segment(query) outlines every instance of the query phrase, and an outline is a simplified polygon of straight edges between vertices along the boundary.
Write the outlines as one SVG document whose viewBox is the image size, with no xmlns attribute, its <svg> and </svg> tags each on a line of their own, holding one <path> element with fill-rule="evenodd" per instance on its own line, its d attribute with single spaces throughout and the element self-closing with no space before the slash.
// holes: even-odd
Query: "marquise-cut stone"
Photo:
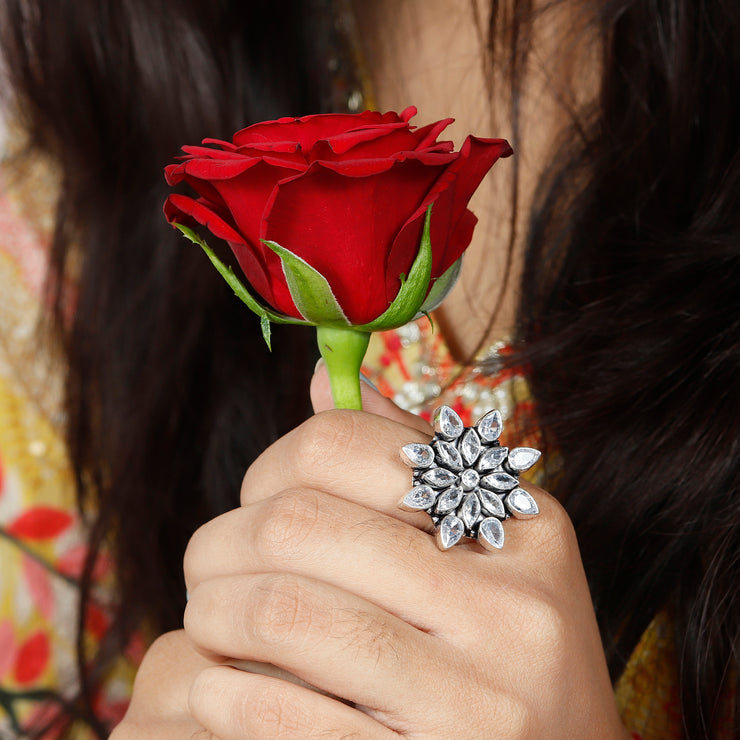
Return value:
<svg viewBox="0 0 740 740">
<path fill-rule="evenodd" d="M 541 455 L 540 451 L 529 447 L 520 447 L 510 450 L 507 461 L 507 466 L 512 470 L 518 472 L 526 471 L 530 468 L 537 462 Z"/>
<path fill-rule="evenodd" d="M 478 497 L 475 493 L 468 493 L 464 499 L 459 513 L 461 518 L 468 529 L 472 529 L 480 517 L 481 513 L 481 503 Z"/>
<path fill-rule="evenodd" d="M 470 428 L 463 436 L 459 444 L 460 451 L 463 459 L 466 465 L 470 466 L 474 465 L 481 451 L 481 441 L 478 435 L 474 429 Z"/>
<path fill-rule="evenodd" d="M 518 480 L 514 477 L 504 472 L 495 472 L 482 478 L 480 485 L 491 490 L 498 491 L 508 491 L 514 488 L 518 485 Z"/>
<path fill-rule="evenodd" d="M 446 514 L 456 509 L 459 505 L 462 499 L 463 493 L 462 489 L 456 486 L 452 486 L 446 491 L 439 495 L 435 508 L 435 511 L 440 514 Z"/>
<path fill-rule="evenodd" d="M 509 451 L 507 447 L 499 446 L 495 446 L 490 448 L 489 448 L 481 455 L 476 467 L 481 472 L 493 470 L 501 466 L 506 458 Z"/>
<path fill-rule="evenodd" d="M 492 550 L 499 550 L 503 547 L 504 541 L 504 531 L 503 526 L 500 520 L 494 517 L 490 517 L 482 520 L 479 526 L 477 540 L 485 549 Z"/>
<path fill-rule="evenodd" d="M 435 432 L 448 441 L 456 439 L 461 435 L 464 429 L 463 423 L 459 415 L 449 406 L 441 406 L 434 412 L 433 425 Z"/>
<path fill-rule="evenodd" d="M 443 519 L 439 525 L 436 536 L 437 543 L 440 549 L 445 550 L 449 549 L 460 541 L 464 535 L 465 528 L 463 522 L 457 516 L 450 514 Z"/>
<path fill-rule="evenodd" d="M 411 443 L 404 445 L 401 449 L 401 459 L 407 466 L 415 468 L 428 468 L 434 461 L 434 450 L 430 445 L 418 443 Z"/>
<path fill-rule="evenodd" d="M 463 469 L 463 463 L 461 455 L 453 443 L 443 440 L 436 440 L 435 446 L 438 462 L 445 467 L 455 471 L 459 471 Z"/>
<path fill-rule="evenodd" d="M 452 472 L 445 469 L 445 468 L 436 467 L 425 471 L 422 475 L 422 480 L 433 487 L 438 489 L 445 488 L 456 482 L 457 476 Z"/>
<path fill-rule="evenodd" d="M 436 497 L 435 491 L 429 485 L 420 485 L 414 487 L 411 491 L 406 494 L 399 505 L 403 509 L 407 511 L 415 511 L 428 510 L 434 504 Z"/>
<path fill-rule="evenodd" d="M 522 519 L 530 518 L 537 515 L 539 512 L 538 506 L 532 496 L 526 491 L 520 488 L 516 488 L 510 492 L 505 501 L 507 508 L 514 517 Z"/>
<path fill-rule="evenodd" d="M 488 514 L 503 519 L 506 517 L 506 512 L 500 496 L 490 491 L 483 489 L 479 489 L 479 496 L 483 510 Z"/>
<path fill-rule="evenodd" d="M 476 425 L 476 428 L 482 439 L 487 442 L 493 442 L 499 437 L 503 429 L 503 422 L 501 414 L 499 410 L 493 410 L 480 419 Z"/>
</svg>

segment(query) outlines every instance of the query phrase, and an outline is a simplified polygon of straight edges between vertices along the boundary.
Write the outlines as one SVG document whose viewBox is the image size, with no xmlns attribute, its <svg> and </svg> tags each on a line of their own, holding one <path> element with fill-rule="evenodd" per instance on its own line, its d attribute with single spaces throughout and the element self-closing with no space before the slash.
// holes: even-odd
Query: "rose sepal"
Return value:
<svg viewBox="0 0 740 740">
<path fill-rule="evenodd" d="M 188 240 L 201 247 L 213 265 L 232 289 L 235 295 L 251 310 L 259 316 L 261 329 L 264 340 L 271 351 L 271 336 L 270 323 L 287 324 L 312 325 L 309 321 L 294 318 L 273 311 L 254 298 L 246 287 L 238 278 L 231 267 L 222 262 L 204 240 L 197 235 L 192 229 L 182 224 L 176 222 L 172 223 Z"/>
<path fill-rule="evenodd" d="M 289 292 L 296 307 L 308 323 L 318 326 L 327 326 L 350 327 L 350 323 L 336 299 L 330 285 L 324 276 L 300 257 L 273 241 L 261 239 L 262 243 L 278 255 L 281 261 Z"/>
<path fill-rule="evenodd" d="M 458 280 L 462 267 L 463 258 L 461 255 L 443 274 L 433 281 L 432 287 L 424 302 L 417 313 L 414 317 L 414 321 L 424 315 L 428 316 L 430 312 L 437 308 L 447 296 Z"/>
<path fill-rule="evenodd" d="M 432 251 L 430 235 L 431 204 L 427 209 L 419 249 L 409 272 L 408 276 L 400 275 L 401 287 L 395 298 L 383 314 L 372 321 L 361 325 L 350 323 L 336 299 L 329 283 L 324 276 L 300 257 L 273 241 L 261 240 L 263 244 L 277 254 L 280 259 L 290 294 L 295 306 L 308 323 L 319 326 L 350 327 L 356 331 L 370 332 L 397 328 L 420 316 L 439 304 L 452 286 L 459 273 L 459 267 L 452 266 L 435 282 L 430 292 L 432 261 Z"/>
</svg>

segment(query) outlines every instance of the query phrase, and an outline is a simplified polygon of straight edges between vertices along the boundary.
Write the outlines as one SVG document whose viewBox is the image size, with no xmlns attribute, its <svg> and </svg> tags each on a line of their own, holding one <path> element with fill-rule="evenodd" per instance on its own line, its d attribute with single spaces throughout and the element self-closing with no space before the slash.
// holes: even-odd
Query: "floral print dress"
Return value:
<svg viewBox="0 0 740 740">
<path fill-rule="evenodd" d="M 64 416 L 61 410 L 63 364 L 39 332 L 47 250 L 51 231 L 56 179 L 48 162 L 0 150 L 0 326 L 0 739 L 5 740 L 23 735 L 23 728 L 40 725 L 60 711 L 60 700 L 72 698 L 77 690 L 76 648 L 80 573 L 86 556 L 86 527 L 77 510 L 74 482 L 62 435 Z M 134 645 L 129 656 L 123 656 L 106 678 L 94 700 L 98 714 L 112 723 L 120 719 L 128 703 L 135 668 L 143 652 L 143 645 Z M 108 606 L 114 592 L 110 560 L 104 552 L 96 565 L 96 595 L 85 616 L 85 638 L 92 649 L 108 628 Z M 83 739 L 94 736 L 82 727 L 73 729 L 73 737 Z"/>
</svg>

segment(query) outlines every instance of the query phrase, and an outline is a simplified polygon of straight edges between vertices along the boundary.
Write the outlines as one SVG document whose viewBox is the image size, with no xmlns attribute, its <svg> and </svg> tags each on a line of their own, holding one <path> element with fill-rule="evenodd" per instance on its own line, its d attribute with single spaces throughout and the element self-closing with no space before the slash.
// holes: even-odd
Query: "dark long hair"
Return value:
<svg viewBox="0 0 740 740">
<path fill-rule="evenodd" d="M 737 505 L 740 336 L 738 103 L 740 12 L 731 0 L 603 0 L 593 25 L 603 47 L 601 96 L 593 109 L 574 112 L 573 125 L 541 187 L 531 216 L 520 312 L 520 333 L 543 428 L 564 457 L 565 473 L 555 484 L 576 525 L 613 677 L 618 676 L 642 632 L 658 611 L 669 608 L 677 639 L 685 737 L 711 736 L 720 694 L 736 690 L 739 614 L 734 571 L 740 549 Z M 74 708 L 105 736 L 89 700 L 105 666 L 143 623 L 156 632 L 179 626 L 184 599 L 180 562 L 186 541 L 200 522 L 237 504 L 238 481 L 266 438 L 283 432 L 307 414 L 305 390 L 311 353 L 307 331 L 276 339 L 272 357 L 265 353 L 254 317 L 238 307 L 214 271 L 203 269 L 202 255 L 183 244 L 164 222 L 159 209 L 165 194 L 160 171 L 183 143 L 230 133 L 252 120 L 312 112 L 324 108 L 324 73 L 310 39 L 321 39 L 332 19 L 319 1 L 259 0 L 250 3 L 155 0 L 60 0 L 53 4 L 2 0 L 0 22 L 3 46 L 33 141 L 60 160 L 64 177 L 52 255 L 50 287 L 69 368 L 67 388 L 68 440 L 82 504 L 96 511 L 81 599 L 88 602 L 95 550 L 109 539 L 115 554 L 120 602 L 100 654 L 86 657 L 80 640 L 81 703 Z M 517 90 L 527 58 L 531 3 L 492 3 L 491 39 L 507 38 L 492 50 L 495 64 L 503 59 L 510 74 L 516 143 Z M 75 318 L 66 326 L 64 280 L 79 258 Z"/>
<path fill-rule="evenodd" d="M 740 8 L 734 1 L 614 0 L 589 7 L 601 51 L 602 79 L 595 106 L 568 112 L 573 118 L 540 185 L 530 220 L 518 318 L 521 349 L 516 362 L 529 361 L 540 426 L 564 458 L 564 473 L 553 481 L 553 491 L 565 504 L 575 524 L 613 679 L 619 677 L 636 643 L 658 611 L 667 610 L 675 635 L 683 730 L 687 738 L 711 737 L 724 717 L 740 727 L 737 694 L 740 663 L 740 592 L 736 568 L 740 562 L 740 100 Z M 515 113 L 518 70 L 526 66 L 530 39 L 522 14 L 532 10 L 525 1 L 513 15 L 495 2 L 491 18 L 492 40 L 505 23 L 510 44 L 500 54 L 511 78 Z"/>
</svg>

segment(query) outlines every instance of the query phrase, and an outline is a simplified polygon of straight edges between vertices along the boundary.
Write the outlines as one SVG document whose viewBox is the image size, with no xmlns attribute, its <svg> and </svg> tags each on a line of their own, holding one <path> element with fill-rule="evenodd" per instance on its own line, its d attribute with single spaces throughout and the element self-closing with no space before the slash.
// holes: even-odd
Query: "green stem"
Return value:
<svg viewBox="0 0 740 740">
<path fill-rule="evenodd" d="M 370 333 L 349 328 L 342 328 L 323 326 L 317 326 L 317 339 L 320 352 L 327 366 L 334 403 L 337 408 L 362 409 L 360 386 L 360 369 L 370 338 Z"/>
</svg>

